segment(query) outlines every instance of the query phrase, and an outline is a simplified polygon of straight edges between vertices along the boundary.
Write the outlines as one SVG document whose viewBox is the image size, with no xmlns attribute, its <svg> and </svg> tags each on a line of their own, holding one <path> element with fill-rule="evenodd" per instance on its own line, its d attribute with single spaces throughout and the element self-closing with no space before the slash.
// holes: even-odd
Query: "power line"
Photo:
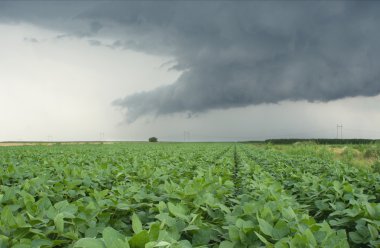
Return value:
<svg viewBox="0 0 380 248">
<path fill-rule="evenodd" d="M 291 130 L 281 129 L 282 130 L 274 129 L 275 133 L 270 134 L 269 130 L 263 134 L 255 136 L 249 136 L 251 135 L 244 136 L 234 135 L 230 136 L 226 135 L 198 134 L 193 132 L 187 131 L 183 131 L 183 138 L 179 135 L 171 135 L 159 136 L 162 138 L 167 139 L 171 139 L 179 141 L 182 139 L 185 142 L 201 140 L 223 140 L 227 141 L 231 140 L 238 141 L 256 140 L 277 139 L 286 139 L 299 138 L 303 139 L 324 138 L 334 138 L 334 130 L 330 128 L 323 128 L 319 129 L 315 129 L 306 131 L 296 132 L 291 132 Z M 336 124 L 335 139 L 343 139 L 343 124 Z M 351 135 L 351 131 L 365 131 L 375 133 L 380 133 L 380 131 L 368 130 L 349 129 L 345 126 L 345 138 L 351 137 L 356 135 Z M 284 132 L 281 134 L 277 133 L 280 131 Z"/>
</svg>

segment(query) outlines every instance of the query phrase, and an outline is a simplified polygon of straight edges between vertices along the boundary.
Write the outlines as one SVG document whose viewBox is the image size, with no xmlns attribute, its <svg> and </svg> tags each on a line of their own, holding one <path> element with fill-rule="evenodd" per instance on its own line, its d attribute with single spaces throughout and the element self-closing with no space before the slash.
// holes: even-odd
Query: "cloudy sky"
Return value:
<svg viewBox="0 0 380 248">
<path fill-rule="evenodd" d="M 380 138 L 380 2 L 354 2 L 248 1 L 233 2 L 227 1 L 141 1 L 0 1 L 0 140 L 144 140 L 153 135 L 162 140 L 242 140 L 276 138 L 336 138 L 336 124 L 343 124 L 343 138 Z"/>
</svg>

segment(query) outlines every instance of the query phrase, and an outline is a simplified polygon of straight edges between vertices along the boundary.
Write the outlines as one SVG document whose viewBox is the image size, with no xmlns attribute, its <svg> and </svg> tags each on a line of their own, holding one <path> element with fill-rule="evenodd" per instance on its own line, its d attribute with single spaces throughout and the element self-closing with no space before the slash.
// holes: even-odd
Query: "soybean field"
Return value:
<svg viewBox="0 0 380 248">
<path fill-rule="evenodd" d="M 380 174 L 372 168 L 356 166 L 323 153 L 297 153 L 267 145 L 260 145 L 233 143 L 116 143 L 112 144 L 95 144 L 9 147 L 0 147 L 0 247 L 26 248 L 31 247 L 133 248 L 174 247 L 276 247 L 380 247 Z"/>
</svg>

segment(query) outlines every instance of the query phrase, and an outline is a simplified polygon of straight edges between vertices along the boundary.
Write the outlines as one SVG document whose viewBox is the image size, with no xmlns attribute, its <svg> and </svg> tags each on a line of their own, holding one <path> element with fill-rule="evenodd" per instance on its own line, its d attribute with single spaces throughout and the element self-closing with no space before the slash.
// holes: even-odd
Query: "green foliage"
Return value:
<svg viewBox="0 0 380 248">
<path fill-rule="evenodd" d="M 368 147 L 367 146 L 364 152 L 364 157 L 369 158 L 373 158 L 377 159 L 380 158 L 380 146 L 372 145 Z"/>
<path fill-rule="evenodd" d="M 299 142 L 308 142 L 306 143 L 312 142 L 316 144 L 322 145 L 323 144 L 331 144 L 329 145 L 338 144 L 371 144 L 375 142 L 376 142 L 376 140 L 368 139 L 269 139 L 264 141 L 267 143 L 278 144 L 293 144 Z"/>
<path fill-rule="evenodd" d="M 158 139 L 155 137 L 150 137 L 149 140 L 149 142 L 158 142 Z"/>
<path fill-rule="evenodd" d="M 378 247 L 380 243 L 380 186 L 378 173 L 371 173 L 334 161 L 330 157 L 314 156 L 312 152 L 304 149 L 289 154 L 277 152 L 269 146 L 256 146 L 244 144 L 177 144 L 122 143 L 110 145 L 71 145 L 42 147 L 0 147 L 0 165 L 2 169 L 0 176 L 0 247 L 70 247 L 85 248 L 198 247 Z"/>
<path fill-rule="evenodd" d="M 332 160 L 300 155 L 289 155 L 255 147 L 255 149 L 246 150 L 246 155 L 256 163 L 262 165 L 262 169 L 270 174 L 274 179 L 282 185 L 287 192 L 290 192 L 297 202 L 307 207 L 308 213 L 317 221 L 326 221 L 335 229 L 345 230 L 349 235 L 349 241 L 352 247 L 368 245 L 376 248 L 379 243 L 380 237 L 376 234 L 379 230 L 380 226 L 378 221 L 380 216 L 380 177 L 378 173 L 370 174 L 364 170 L 347 166 L 338 162 Z"/>
<path fill-rule="evenodd" d="M 375 162 L 372 167 L 373 171 L 373 172 L 378 173 L 380 173 L 380 160 L 379 160 L 375 161 Z"/>
</svg>

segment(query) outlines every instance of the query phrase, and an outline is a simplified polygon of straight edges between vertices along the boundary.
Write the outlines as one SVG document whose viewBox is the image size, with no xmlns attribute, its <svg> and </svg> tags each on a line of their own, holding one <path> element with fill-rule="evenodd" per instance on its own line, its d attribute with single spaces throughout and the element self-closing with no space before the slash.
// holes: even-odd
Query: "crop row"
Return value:
<svg viewBox="0 0 380 248">
<path fill-rule="evenodd" d="M 236 144 L 153 144 L 136 143 L 130 144 L 36 147 L 0 148 L 0 165 L 3 171 L 0 177 L 0 247 L 96 247 L 108 248 L 119 247 L 293 247 L 321 247 L 378 246 L 379 210 L 377 200 L 378 186 L 366 185 L 378 176 L 365 176 L 364 182 L 356 178 L 354 172 L 342 165 L 332 165 L 331 161 L 317 160 L 288 156 L 250 145 Z M 343 178 L 345 171 L 352 178 L 348 180 Z M 347 217 L 351 218 L 349 222 L 344 222 Z M 356 176 L 363 176 L 359 170 Z"/>
<path fill-rule="evenodd" d="M 327 221 L 331 226 L 337 230 L 345 230 L 349 235 L 349 239 L 351 246 L 355 246 L 362 247 L 363 245 L 376 247 L 380 245 L 380 239 L 379 235 L 380 227 L 380 205 L 379 201 L 380 189 L 380 179 L 379 174 L 371 174 L 366 171 L 357 168 L 349 167 L 340 163 L 316 158 L 312 158 L 304 156 L 292 156 L 269 150 L 251 147 L 250 149 L 245 149 L 246 155 L 258 164 L 277 181 L 301 204 L 308 210 L 309 214 L 319 221 Z"/>
</svg>

